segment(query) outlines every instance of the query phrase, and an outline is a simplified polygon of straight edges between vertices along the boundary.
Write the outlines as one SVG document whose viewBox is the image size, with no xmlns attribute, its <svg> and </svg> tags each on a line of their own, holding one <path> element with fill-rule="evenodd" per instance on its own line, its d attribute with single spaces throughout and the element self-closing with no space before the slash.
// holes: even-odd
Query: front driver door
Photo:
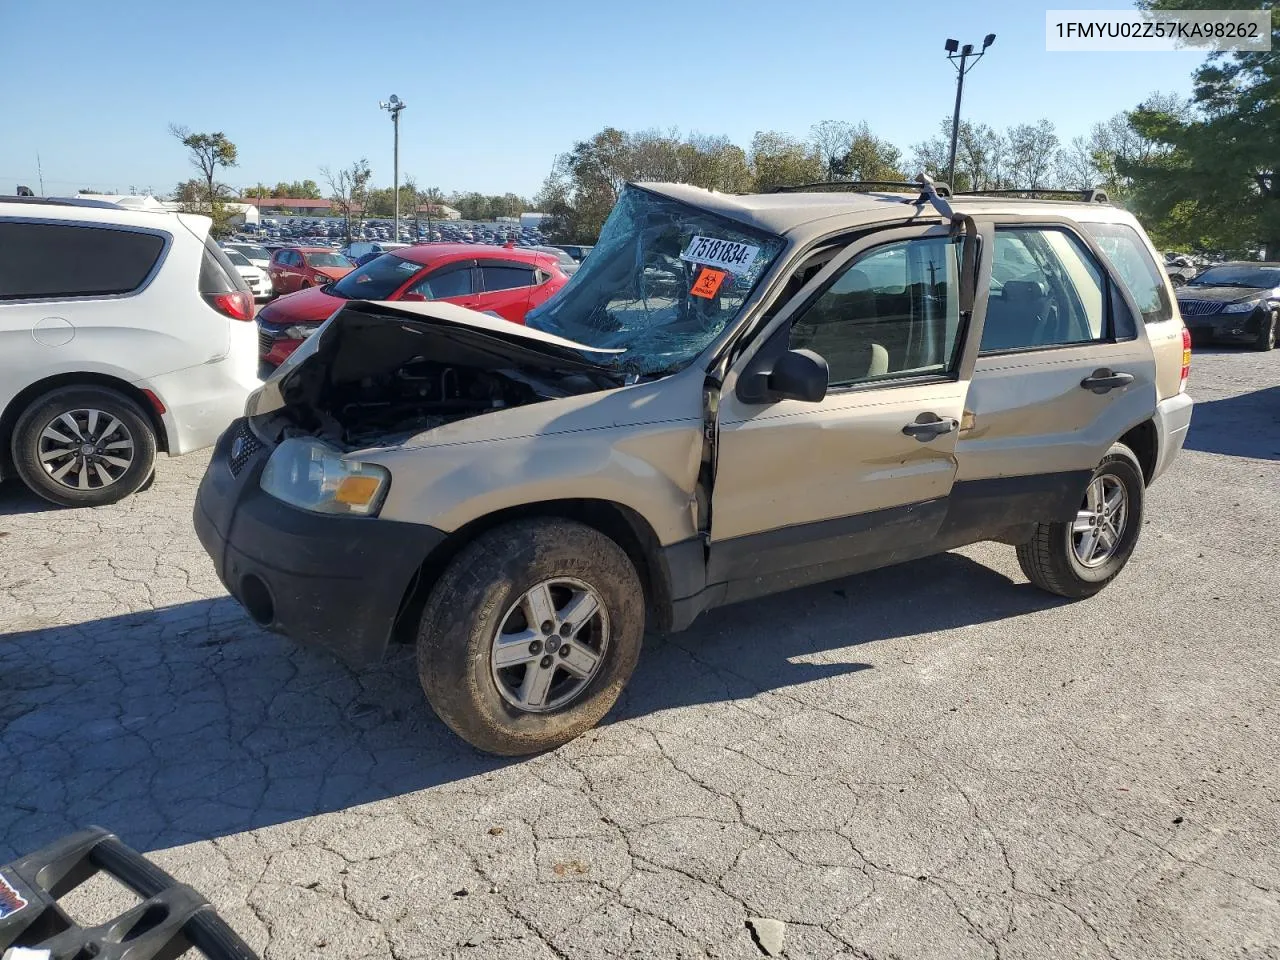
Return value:
<svg viewBox="0 0 1280 960">
<path fill-rule="evenodd" d="M 829 366 L 829 389 L 819 404 L 792 400 L 760 404 L 744 403 L 731 389 L 750 358 L 750 350 L 736 363 L 721 400 L 712 512 L 708 584 L 727 583 L 730 600 L 926 553 L 944 518 L 957 466 L 954 450 L 968 382 L 961 372 L 964 341 L 959 296 L 962 242 L 939 228 L 884 231 L 862 239 L 836 256 L 780 311 L 761 341 L 786 336 L 791 348 L 807 348 L 823 356 Z"/>
</svg>

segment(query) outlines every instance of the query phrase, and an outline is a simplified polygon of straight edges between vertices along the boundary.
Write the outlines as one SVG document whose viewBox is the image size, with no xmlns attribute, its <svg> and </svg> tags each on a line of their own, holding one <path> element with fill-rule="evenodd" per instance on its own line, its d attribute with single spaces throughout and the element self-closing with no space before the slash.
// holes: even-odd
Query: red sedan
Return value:
<svg viewBox="0 0 1280 960">
<path fill-rule="evenodd" d="M 409 301 L 442 301 L 493 314 L 515 323 L 523 323 L 526 313 L 548 299 L 569 281 L 554 255 L 512 247 L 436 243 L 403 248 L 380 256 L 329 285 L 307 289 L 274 301 L 258 313 L 260 359 L 271 366 L 277 366 L 346 300 Z"/>
<path fill-rule="evenodd" d="M 320 247 L 283 247 L 274 252 L 267 268 L 274 291 L 278 294 L 292 293 L 306 288 L 326 285 L 340 279 L 355 268 L 352 262 L 332 249 Z"/>
</svg>

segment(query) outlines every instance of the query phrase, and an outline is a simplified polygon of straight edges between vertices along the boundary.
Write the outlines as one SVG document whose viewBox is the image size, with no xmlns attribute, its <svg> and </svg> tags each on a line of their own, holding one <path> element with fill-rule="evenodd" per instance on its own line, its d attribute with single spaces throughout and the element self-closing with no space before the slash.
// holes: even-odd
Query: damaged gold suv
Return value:
<svg viewBox="0 0 1280 960">
<path fill-rule="evenodd" d="M 596 724 L 614 703 L 636 664 L 645 630 L 674 631 L 720 605 L 992 539 L 1014 545 L 1025 575 L 1043 589 L 1075 599 L 1096 593 L 1125 567 L 1141 531 L 1145 488 L 1166 470 L 1184 442 L 1193 404 L 1185 392 L 1190 343 L 1153 248 L 1133 216 L 1092 196 L 1070 200 L 948 195 L 926 180 L 877 192 L 788 192 L 737 197 L 669 183 L 627 186 L 592 253 L 569 284 L 519 326 L 448 304 L 349 301 L 270 378 L 220 440 L 199 491 L 194 524 L 225 585 L 257 621 L 364 665 L 394 642 L 416 642 L 421 681 L 431 705 L 452 729 L 482 750 L 517 755 L 557 746 Z"/>
</svg>

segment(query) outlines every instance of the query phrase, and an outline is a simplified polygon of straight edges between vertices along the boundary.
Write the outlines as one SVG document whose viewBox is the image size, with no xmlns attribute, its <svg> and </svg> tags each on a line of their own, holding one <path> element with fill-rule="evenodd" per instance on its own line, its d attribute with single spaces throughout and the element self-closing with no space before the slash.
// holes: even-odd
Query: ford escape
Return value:
<svg viewBox="0 0 1280 960">
<path fill-rule="evenodd" d="M 199 491 L 194 522 L 224 584 L 258 622 L 328 648 L 357 666 L 379 658 L 392 642 L 416 642 L 420 679 L 433 709 L 461 736 L 484 750 L 518 755 L 557 746 L 596 724 L 612 706 L 636 665 L 644 630 L 677 631 L 714 607 L 990 539 L 1012 544 L 1030 582 L 1067 598 L 1089 597 L 1118 575 L 1136 547 L 1147 489 L 1181 449 L 1191 417 L 1189 340 L 1154 249 L 1133 216 L 1102 201 L 953 196 L 923 180 L 919 191 L 727 195 L 672 183 L 627 186 L 582 270 L 520 327 L 447 304 L 348 302 L 267 381 L 220 440 Z"/>
</svg>

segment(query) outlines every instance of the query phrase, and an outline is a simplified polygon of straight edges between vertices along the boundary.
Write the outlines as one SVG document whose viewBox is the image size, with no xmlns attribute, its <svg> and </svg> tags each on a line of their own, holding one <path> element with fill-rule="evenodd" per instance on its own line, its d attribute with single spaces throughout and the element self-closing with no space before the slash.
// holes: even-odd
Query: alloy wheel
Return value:
<svg viewBox="0 0 1280 960">
<path fill-rule="evenodd" d="M 133 464 L 135 455 L 134 438 L 121 420 L 99 409 L 85 408 L 63 412 L 46 424 L 39 434 L 37 458 L 51 479 L 63 487 L 80 491 L 99 490 L 118 482 Z"/>
<path fill-rule="evenodd" d="M 491 647 L 491 670 L 499 692 L 507 702 L 525 712 L 538 713 L 561 709 L 581 695 L 603 664 L 610 637 L 609 618 L 600 594 L 587 583 L 573 578 L 555 578 L 539 582 L 523 594 L 506 612 Z"/>
<path fill-rule="evenodd" d="M 1072 526 L 1072 544 L 1076 559 L 1085 567 L 1096 568 L 1107 562 L 1115 554 L 1124 533 L 1128 517 L 1128 492 L 1119 478 L 1111 475 L 1104 475 L 1094 478 L 1088 488 L 1082 505 Z"/>
</svg>

